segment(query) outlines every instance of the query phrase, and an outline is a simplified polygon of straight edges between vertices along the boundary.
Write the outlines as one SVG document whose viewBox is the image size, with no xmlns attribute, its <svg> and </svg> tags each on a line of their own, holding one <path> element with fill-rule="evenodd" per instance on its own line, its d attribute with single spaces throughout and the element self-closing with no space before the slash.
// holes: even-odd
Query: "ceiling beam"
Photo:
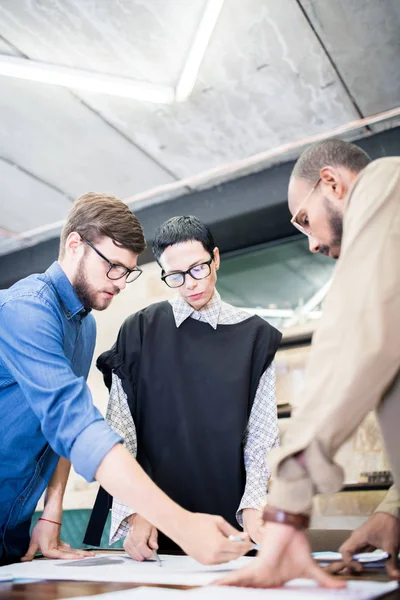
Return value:
<svg viewBox="0 0 400 600">
<path fill-rule="evenodd" d="M 217 243 L 222 253 L 239 251 L 252 246 L 276 242 L 281 239 L 296 236 L 296 230 L 290 225 L 290 216 L 287 205 L 287 186 L 294 162 L 290 161 L 225 183 L 208 189 L 195 192 L 136 210 L 136 214 L 143 226 L 148 244 L 148 248 L 139 260 L 141 264 L 152 261 L 151 244 L 156 228 L 165 220 L 173 216 L 185 214 L 194 214 L 207 223 L 211 228 Z M 0 289 L 8 286 L 31 273 L 44 271 L 58 255 L 59 236 L 33 246 L 0 257 Z M 374 159 L 384 156 L 400 155 L 400 126 L 361 139 L 357 143 Z"/>
</svg>

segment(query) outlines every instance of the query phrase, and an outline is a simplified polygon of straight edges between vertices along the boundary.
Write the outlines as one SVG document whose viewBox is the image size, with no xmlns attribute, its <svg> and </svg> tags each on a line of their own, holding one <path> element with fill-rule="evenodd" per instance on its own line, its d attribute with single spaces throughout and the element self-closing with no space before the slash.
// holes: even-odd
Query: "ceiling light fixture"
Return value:
<svg viewBox="0 0 400 600">
<path fill-rule="evenodd" d="M 190 50 L 185 64 L 175 90 L 175 100 L 181 102 L 187 100 L 191 94 L 195 85 L 201 64 L 224 2 L 224 0 L 208 0 L 198 29 L 196 33 L 195 38 Z"/>
<path fill-rule="evenodd" d="M 168 104 L 174 102 L 174 91 L 172 87 L 121 77 L 82 70 L 64 66 L 53 65 L 18 57 L 0 55 L 0 75 L 55 85 L 92 92 L 133 99 L 141 101 L 162 104 Z"/>
<path fill-rule="evenodd" d="M 120 97 L 158 104 L 170 104 L 176 101 L 182 102 L 188 99 L 195 85 L 200 66 L 224 2 L 224 0 L 208 0 L 200 23 L 179 80 L 175 89 L 173 87 L 154 83 L 78 69 L 66 66 L 54 65 L 25 58 L 4 55 L 0 55 L 0 75 L 74 89 Z"/>
</svg>

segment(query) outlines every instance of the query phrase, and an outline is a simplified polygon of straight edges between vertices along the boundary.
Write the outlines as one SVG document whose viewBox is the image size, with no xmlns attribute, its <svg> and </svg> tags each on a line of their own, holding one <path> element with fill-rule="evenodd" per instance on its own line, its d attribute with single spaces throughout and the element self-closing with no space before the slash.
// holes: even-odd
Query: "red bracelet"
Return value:
<svg viewBox="0 0 400 600">
<path fill-rule="evenodd" d="M 61 527 L 62 525 L 62 523 L 51 520 L 41 517 L 37 520 L 41 521 L 45 521 L 50 523 L 55 524 Z"/>
</svg>

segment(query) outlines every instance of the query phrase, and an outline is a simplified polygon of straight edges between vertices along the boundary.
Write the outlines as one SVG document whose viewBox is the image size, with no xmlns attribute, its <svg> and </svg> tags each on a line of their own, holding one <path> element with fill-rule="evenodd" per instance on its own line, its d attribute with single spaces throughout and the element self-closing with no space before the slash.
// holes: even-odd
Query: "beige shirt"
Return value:
<svg viewBox="0 0 400 600">
<path fill-rule="evenodd" d="M 390 395 L 387 391 L 400 372 L 400 157 L 392 157 L 374 161 L 364 169 L 351 189 L 345 219 L 341 254 L 325 304 L 323 314 L 313 341 L 306 377 L 306 400 L 286 432 L 280 449 L 271 451 L 270 460 L 273 476 L 269 497 L 269 504 L 287 511 L 296 513 L 311 512 L 312 496 L 317 493 L 332 493 L 339 490 L 343 482 L 343 471 L 334 461 L 334 456 L 343 443 L 351 436 L 368 412 L 379 407 Z M 387 437 L 388 447 L 391 440 L 392 453 L 388 453 L 397 489 L 400 484 L 400 440 L 394 439 L 398 424 Z M 400 405 L 400 393 L 392 396 L 385 412 L 386 421 L 394 418 L 393 410 Z M 304 451 L 306 468 L 302 467 L 293 456 Z"/>
</svg>

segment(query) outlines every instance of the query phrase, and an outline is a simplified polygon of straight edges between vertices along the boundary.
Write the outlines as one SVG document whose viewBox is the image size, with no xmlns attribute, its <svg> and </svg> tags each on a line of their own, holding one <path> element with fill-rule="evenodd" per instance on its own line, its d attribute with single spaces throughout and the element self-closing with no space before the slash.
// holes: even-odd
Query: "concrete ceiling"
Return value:
<svg viewBox="0 0 400 600">
<path fill-rule="evenodd" d="M 11 236 L 62 221 L 75 197 L 89 190 L 109 192 L 123 198 L 292 142 L 320 133 L 356 119 L 400 106 L 400 1 L 392 0 L 225 0 L 199 71 L 194 90 L 188 101 L 163 105 L 74 90 L 0 76 L 0 227 L 10 233 L 0 235 L 0 254 L 5 254 L 32 242 Z M 205 0 L 7 0 L 0 0 L 0 54 L 175 86 L 181 72 L 206 5 Z M 357 132 L 357 137 L 396 123 L 388 122 Z M 52 227 L 40 239 L 55 235 Z"/>
</svg>

